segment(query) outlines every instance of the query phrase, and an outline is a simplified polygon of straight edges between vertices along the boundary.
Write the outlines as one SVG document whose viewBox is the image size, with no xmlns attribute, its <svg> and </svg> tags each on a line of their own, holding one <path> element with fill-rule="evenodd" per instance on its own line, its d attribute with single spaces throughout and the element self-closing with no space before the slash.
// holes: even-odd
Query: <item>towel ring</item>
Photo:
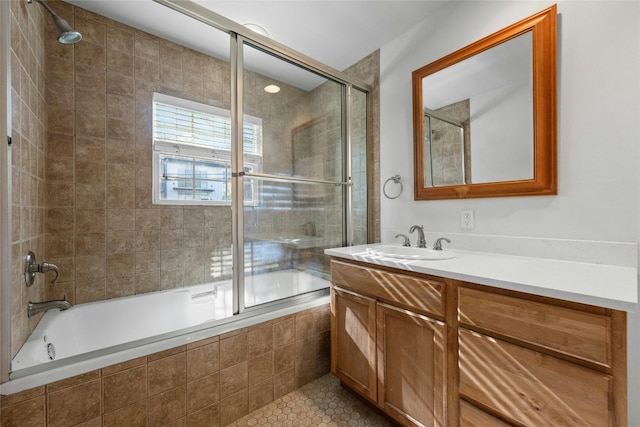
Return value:
<svg viewBox="0 0 640 427">
<path fill-rule="evenodd" d="M 383 194 L 389 199 L 395 199 L 399 197 L 402 194 L 403 190 L 403 185 L 401 181 L 401 176 L 399 175 L 394 175 L 386 180 L 383 186 Z M 387 193 L 386 188 L 387 184 L 391 181 L 395 183 L 400 185 L 400 190 L 397 195 L 393 196 L 389 196 Z"/>
</svg>

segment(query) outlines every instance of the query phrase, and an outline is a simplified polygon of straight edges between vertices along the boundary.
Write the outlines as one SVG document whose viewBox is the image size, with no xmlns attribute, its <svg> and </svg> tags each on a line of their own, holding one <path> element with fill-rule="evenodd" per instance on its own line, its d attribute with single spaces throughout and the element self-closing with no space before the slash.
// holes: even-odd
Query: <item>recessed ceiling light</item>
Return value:
<svg viewBox="0 0 640 427">
<path fill-rule="evenodd" d="M 272 94 L 278 93 L 280 91 L 280 87 L 276 85 L 269 85 L 264 88 L 265 93 L 266 92 Z"/>
<path fill-rule="evenodd" d="M 264 36 L 268 37 L 268 33 L 265 28 L 259 25 L 252 23 L 245 23 L 244 26 L 249 29 L 255 32 Z"/>
</svg>

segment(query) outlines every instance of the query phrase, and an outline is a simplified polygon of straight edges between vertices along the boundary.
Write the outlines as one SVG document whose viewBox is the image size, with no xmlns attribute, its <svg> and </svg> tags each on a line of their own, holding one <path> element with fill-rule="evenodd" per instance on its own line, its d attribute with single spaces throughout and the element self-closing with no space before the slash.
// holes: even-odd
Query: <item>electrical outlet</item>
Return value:
<svg viewBox="0 0 640 427">
<path fill-rule="evenodd" d="M 474 229 L 475 225 L 474 212 L 473 210 L 461 210 L 461 228 L 464 229 Z"/>
</svg>

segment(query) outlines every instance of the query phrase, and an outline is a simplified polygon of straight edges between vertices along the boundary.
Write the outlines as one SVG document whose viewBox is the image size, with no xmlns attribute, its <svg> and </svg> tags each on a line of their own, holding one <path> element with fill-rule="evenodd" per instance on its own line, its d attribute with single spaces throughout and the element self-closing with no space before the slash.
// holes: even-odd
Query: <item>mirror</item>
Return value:
<svg viewBox="0 0 640 427">
<path fill-rule="evenodd" d="M 556 127 L 556 5 L 512 25 L 413 72 L 414 174 L 414 200 L 424 200 L 557 194 Z"/>
</svg>

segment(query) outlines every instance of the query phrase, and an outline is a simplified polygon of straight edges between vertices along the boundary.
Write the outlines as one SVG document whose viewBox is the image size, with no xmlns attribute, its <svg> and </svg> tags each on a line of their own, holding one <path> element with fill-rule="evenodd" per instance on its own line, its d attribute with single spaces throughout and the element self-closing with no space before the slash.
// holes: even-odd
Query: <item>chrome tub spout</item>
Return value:
<svg viewBox="0 0 640 427">
<path fill-rule="evenodd" d="M 60 310 L 66 310 L 72 307 L 72 304 L 66 300 L 66 295 L 64 300 L 56 300 L 41 302 L 28 302 L 28 317 L 32 317 L 34 315 L 38 313 L 43 312 L 56 308 Z"/>
</svg>

